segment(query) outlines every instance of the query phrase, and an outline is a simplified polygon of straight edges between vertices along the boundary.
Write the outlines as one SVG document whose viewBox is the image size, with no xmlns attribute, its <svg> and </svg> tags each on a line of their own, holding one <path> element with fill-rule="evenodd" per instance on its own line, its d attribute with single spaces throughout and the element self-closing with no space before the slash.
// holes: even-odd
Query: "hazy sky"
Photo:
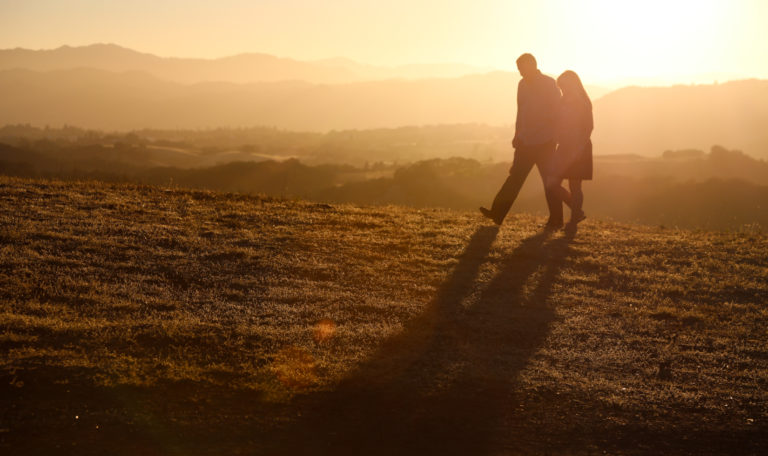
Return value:
<svg viewBox="0 0 768 456">
<path fill-rule="evenodd" d="M 218 57 L 246 52 L 261 52 L 304 60 L 343 56 L 363 62 L 387 65 L 414 63 L 460 62 L 506 69 L 514 69 L 514 60 L 521 52 L 534 52 L 543 71 L 554 74 L 568 68 L 579 72 L 589 83 L 687 83 L 750 77 L 768 78 L 768 0 L 526 0 L 217 0 L 0 0 L 0 48 L 22 47 L 40 49 L 108 42 L 163 56 L 198 57 Z"/>
</svg>

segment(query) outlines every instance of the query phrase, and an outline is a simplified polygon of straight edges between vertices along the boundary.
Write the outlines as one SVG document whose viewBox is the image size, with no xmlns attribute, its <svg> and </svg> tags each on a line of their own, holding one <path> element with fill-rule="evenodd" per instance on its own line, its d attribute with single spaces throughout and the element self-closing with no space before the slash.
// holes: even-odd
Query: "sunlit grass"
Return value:
<svg viewBox="0 0 768 456">
<path fill-rule="evenodd" d="M 25 453 L 76 443 L 128 453 L 180 449 L 183 453 L 265 451 L 313 435 L 335 448 L 365 449 L 371 435 L 362 429 L 347 437 L 332 430 L 356 422 L 389 436 L 393 453 L 408 447 L 408 429 L 421 432 L 437 448 L 458 450 L 429 431 L 438 422 L 469 443 L 502 450 L 515 442 L 526 453 L 602 448 L 629 453 L 639 441 L 675 453 L 709 448 L 717 437 L 727 446 L 737 441 L 747 453 L 766 439 L 768 350 L 765 331 L 768 320 L 768 240 L 764 234 L 747 232 L 694 232 L 587 220 L 575 241 L 538 235 L 541 218 L 513 215 L 499 231 L 483 225 L 477 213 L 323 204 L 207 192 L 95 183 L 68 183 L 0 178 L 0 340 L 3 386 L 2 445 Z M 699 444 L 653 441 L 670 435 L 698 436 Z M 73 417 L 90 428 L 73 427 Z M 157 433 L 178 436 L 157 441 Z"/>
</svg>

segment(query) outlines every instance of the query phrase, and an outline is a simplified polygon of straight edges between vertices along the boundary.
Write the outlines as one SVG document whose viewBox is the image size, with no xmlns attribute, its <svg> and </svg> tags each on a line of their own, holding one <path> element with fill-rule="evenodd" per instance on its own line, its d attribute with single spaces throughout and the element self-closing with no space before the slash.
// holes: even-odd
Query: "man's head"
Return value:
<svg viewBox="0 0 768 456">
<path fill-rule="evenodd" d="M 525 79 L 529 78 L 538 73 L 537 64 L 535 57 L 529 53 L 524 53 L 516 60 L 517 66 L 521 76 Z"/>
</svg>

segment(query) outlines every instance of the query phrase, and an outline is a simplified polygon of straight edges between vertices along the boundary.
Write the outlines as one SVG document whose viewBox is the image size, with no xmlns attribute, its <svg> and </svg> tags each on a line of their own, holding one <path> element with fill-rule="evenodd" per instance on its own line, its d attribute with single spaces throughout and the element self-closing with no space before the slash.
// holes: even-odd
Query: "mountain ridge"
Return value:
<svg viewBox="0 0 768 456">
<path fill-rule="evenodd" d="M 705 150 L 713 144 L 724 144 L 746 151 L 755 156 L 768 157 L 768 132 L 764 127 L 768 122 L 768 80 L 746 79 L 714 84 L 678 85 L 667 87 L 647 87 L 631 86 L 612 91 L 595 102 L 595 133 L 593 137 L 594 148 L 633 153 L 653 150 L 657 153 L 667 150 L 694 148 Z"/>
<path fill-rule="evenodd" d="M 60 70 L 75 67 L 88 67 L 111 71 L 141 70 L 170 81 L 188 83 L 216 80 L 243 83 L 297 79 L 318 83 L 340 83 L 379 79 L 402 78 L 415 79 L 427 77 L 453 77 L 465 74 L 488 72 L 489 68 L 453 63 L 399 65 L 390 67 L 379 66 L 361 63 L 349 58 L 334 58 L 305 61 L 258 52 L 250 52 L 215 58 L 160 57 L 154 54 L 142 52 L 110 43 L 99 43 L 85 46 L 62 46 L 58 48 L 34 50 L 21 48 L 0 50 L 0 69 L 25 68 L 40 71 Z"/>
</svg>

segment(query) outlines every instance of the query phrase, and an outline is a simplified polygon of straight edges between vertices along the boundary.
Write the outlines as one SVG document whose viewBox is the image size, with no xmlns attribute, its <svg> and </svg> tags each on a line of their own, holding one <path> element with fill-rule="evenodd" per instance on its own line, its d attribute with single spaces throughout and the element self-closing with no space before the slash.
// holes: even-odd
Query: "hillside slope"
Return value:
<svg viewBox="0 0 768 456">
<path fill-rule="evenodd" d="M 547 454 L 757 454 L 768 445 L 768 308 L 768 238 L 765 234 L 675 231 L 587 220 L 575 240 L 539 232 L 540 219 L 517 215 L 499 229 L 483 224 L 475 213 L 323 204 L 141 186 L 23 180 L 0 177 L 0 328 L 0 410 L 0 451 L 10 454 Z"/>
<path fill-rule="evenodd" d="M 758 157 L 768 157 L 768 133 L 764 127 L 768 122 L 768 80 L 744 80 L 718 84 L 663 87 L 629 87 L 617 90 L 596 101 L 594 106 L 595 122 L 594 143 L 596 153 L 623 153 L 649 155 L 661 154 L 664 150 L 694 148 L 706 150 L 713 144 L 724 144 Z"/>
</svg>

